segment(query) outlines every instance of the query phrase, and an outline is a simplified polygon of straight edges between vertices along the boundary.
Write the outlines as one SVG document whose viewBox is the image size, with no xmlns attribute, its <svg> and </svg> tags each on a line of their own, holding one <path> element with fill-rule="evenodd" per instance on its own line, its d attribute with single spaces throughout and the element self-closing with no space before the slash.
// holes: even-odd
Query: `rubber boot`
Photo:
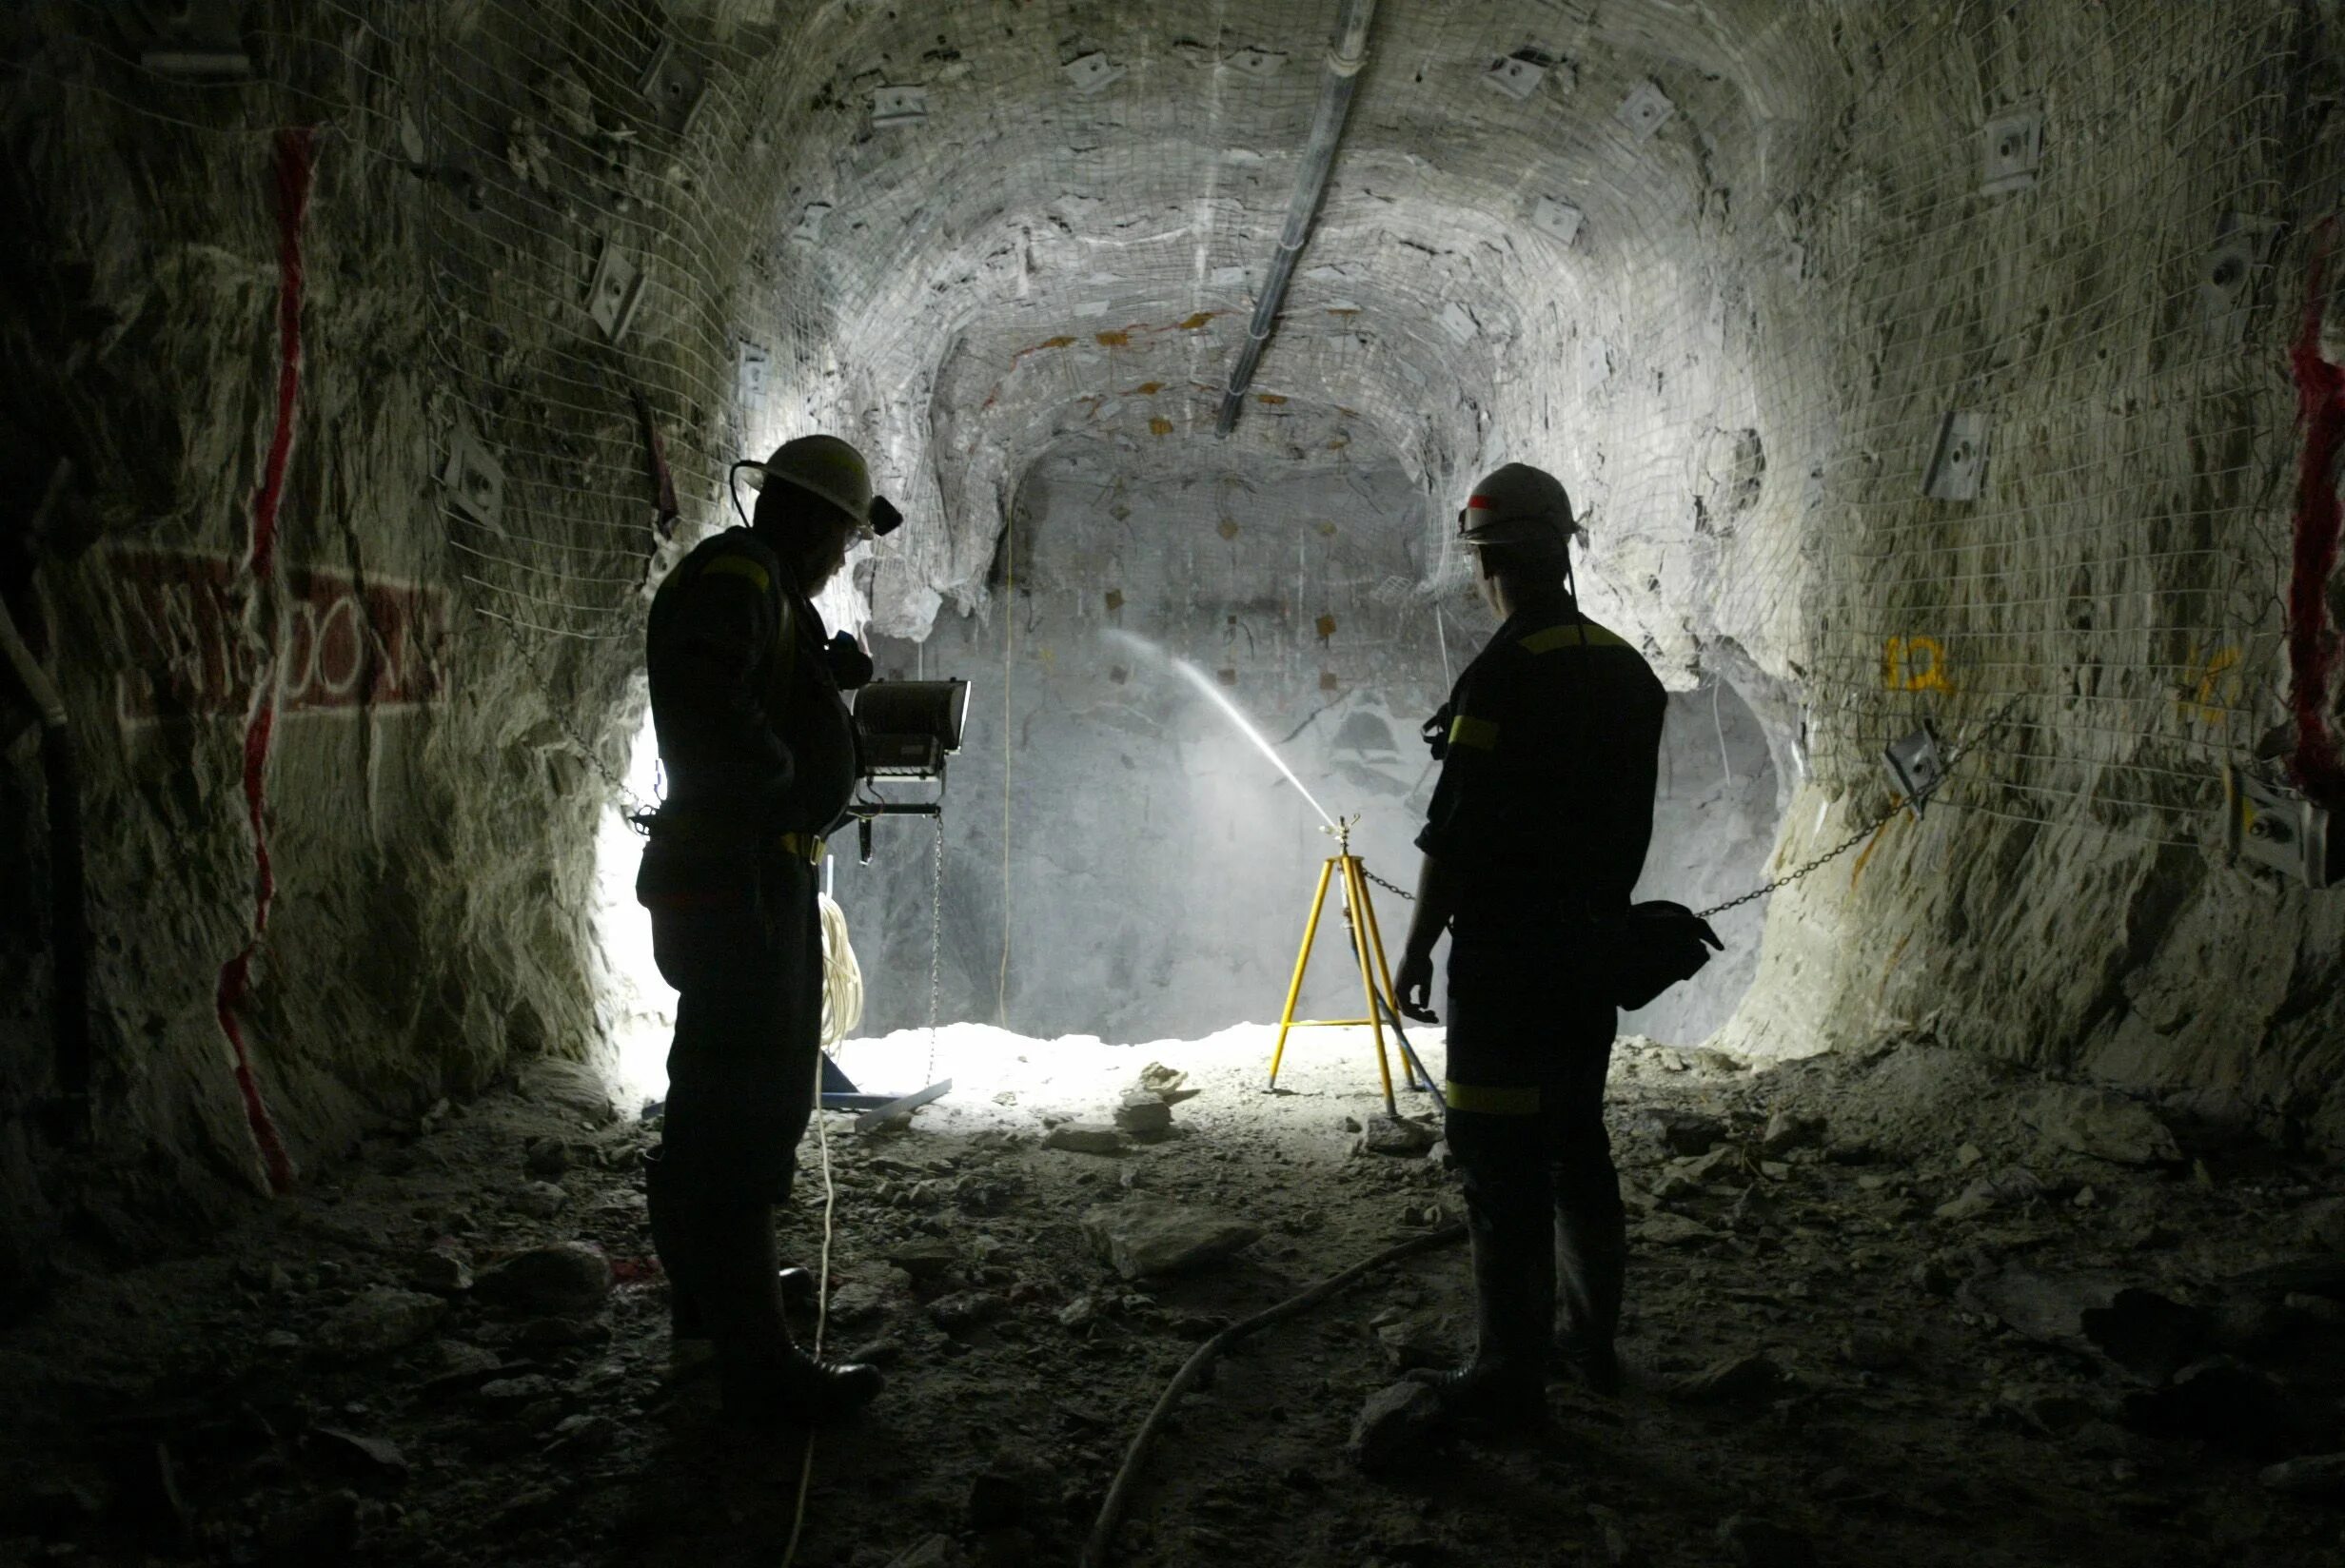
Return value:
<svg viewBox="0 0 2345 1568">
<path fill-rule="evenodd" d="M 707 1247 L 698 1294 L 717 1352 L 723 1404 L 727 1420 L 756 1427 L 836 1425 L 876 1399 L 885 1381 L 877 1366 L 818 1360 L 795 1344 L 784 1314 L 769 1205 L 748 1204 L 711 1208 L 700 1234 Z"/>
<path fill-rule="evenodd" d="M 705 1341 L 711 1337 L 696 1294 L 699 1283 L 691 1277 L 698 1262 L 692 1250 L 696 1237 L 686 1212 L 690 1205 L 675 1191 L 675 1182 L 664 1164 L 664 1148 L 660 1146 L 645 1152 L 647 1214 L 656 1251 L 668 1281 L 671 1336 L 674 1341 Z M 776 1279 L 786 1305 L 804 1309 L 817 1304 L 820 1284 L 812 1271 L 798 1267 L 778 1268 Z"/>
<path fill-rule="evenodd" d="M 1472 1272 L 1476 1288 L 1477 1349 L 1468 1365 L 1429 1379 L 1446 1416 L 1510 1427 L 1532 1427 L 1544 1421 L 1547 1412 L 1544 1388 L 1553 1313 L 1553 1277 L 1540 1248 L 1526 1249 L 1500 1240 L 1485 1225 L 1475 1225 L 1472 1235 Z"/>
<path fill-rule="evenodd" d="M 670 1287 L 671 1334 L 673 1339 L 688 1341 L 706 1341 L 710 1335 L 697 1302 L 689 1293 L 677 1286 L 671 1277 Z M 800 1311 L 812 1309 L 819 1296 L 819 1284 L 814 1272 L 801 1267 L 786 1266 L 777 1271 L 776 1282 L 786 1306 Z"/>
<path fill-rule="evenodd" d="M 655 1250 L 668 1282 L 672 1339 L 705 1339 L 695 1302 L 699 1258 L 694 1247 L 698 1238 L 691 1223 L 689 1203 L 677 1191 L 674 1174 L 666 1163 L 663 1146 L 647 1150 L 644 1157 L 647 1215 Z"/>
<path fill-rule="evenodd" d="M 1607 1158 L 1600 1167 L 1572 1172 L 1570 1178 L 1585 1188 L 1564 1194 L 1568 1201 L 1558 1205 L 1554 1223 L 1554 1255 L 1561 1289 L 1562 1322 L 1554 1340 L 1555 1361 L 1593 1392 L 1609 1398 L 1620 1390 L 1621 1373 L 1614 1346 L 1621 1309 L 1626 1256 L 1625 1222 L 1619 1202 L 1617 1177 Z"/>
</svg>

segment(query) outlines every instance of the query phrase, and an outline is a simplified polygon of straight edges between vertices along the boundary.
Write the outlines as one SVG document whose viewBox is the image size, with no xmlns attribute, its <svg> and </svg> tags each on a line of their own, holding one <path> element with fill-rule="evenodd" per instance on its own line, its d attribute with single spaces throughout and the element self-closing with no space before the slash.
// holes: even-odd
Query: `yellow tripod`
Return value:
<svg viewBox="0 0 2345 1568">
<path fill-rule="evenodd" d="M 1349 850 L 1349 835 L 1356 815 L 1321 830 L 1337 837 L 1338 853 L 1324 861 L 1281 1018 L 1279 1033 L 1270 1067 L 1268 1087 L 1273 1089 L 1289 1033 L 1294 1028 L 1368 1026 L 1371 1030 L 1387 1112 L 1398 1115 L 1385 1040 L 1385 1020 L 1398 1018 L 1398 1004 L 1361 860 Z M 1358 1019 L 1297 1019 L 1294 1014 L 1330 887 L 1340 872 L 1342 879 L 1343 911 L 1354 957 L 1361 974 L 1369 1016 Z M 1430 1088 L 1429 1083 L 1421 1084 L 1413 1055 L 1403 1044 L 1406 1083 L 1410 1089 Z"/>
</svg>

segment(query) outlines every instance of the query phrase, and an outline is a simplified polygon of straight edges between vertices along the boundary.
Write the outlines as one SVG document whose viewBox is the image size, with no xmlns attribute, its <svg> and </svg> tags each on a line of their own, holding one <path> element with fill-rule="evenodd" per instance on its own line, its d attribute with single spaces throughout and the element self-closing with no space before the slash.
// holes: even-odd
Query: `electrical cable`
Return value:
<svg viewBox="0 0 2345 1568">
<path fill-rule="evenodd" d="M 1193 1387 L 1205 1370 L 1232 1344 L 1255 1332 L 1308 1310 L 1370 1272 L 1389 1264 L 1453 1244 L 1466 1236 L 1466 1225 L 1456 1223 L 1391 1246 L 1241 1322 L 1225 1327 L 1198 1347 L 1177 1371 L 1133 1439 L 1103 1502 L 1080 1559 L 1082 1568 L 1106 1568 L 1115 1532 L 1150 1450 L 1181 1398 Z"/>
<path fill-rule="evenodd" d="M 1002 892 L 1000 914 L 1002 936 L 997 980 L 996 1026 L 1007 1029 L 1007 980 L 1012 950 L 1011 901 L 1012 884 L 1012 772 L 1015 748 L 1011 736 L 1015 625 L 1016 611 L 1015 574 L 1015 524 L 1016 510 L 1015 504 L 1005 513 L 1003 549 L 1005 569 L 1004 595 L 1002 779 Z"/>
<path fill-rule="evenodd" d="M 817 1320 L 812 1355 L 818 1361 L 824 1351 L 827 1327 L 828 1284 L 835 1228 L 836 1190 L 827 1133 L 827 1122 L 818 1108 L 813 1118 L 816 1126 L 823 1184 L 822 1236 L 818 1266 Z M 817 1443 L 816 1434 L 808 1431 L 798 1480 L 791 1531 L 778 1568 L 792 1568 L 806 1519 Z M 818 1107 L 821 1084 L 821 1055 L 817 1052 L 815 1091 Z"/>
</svg>

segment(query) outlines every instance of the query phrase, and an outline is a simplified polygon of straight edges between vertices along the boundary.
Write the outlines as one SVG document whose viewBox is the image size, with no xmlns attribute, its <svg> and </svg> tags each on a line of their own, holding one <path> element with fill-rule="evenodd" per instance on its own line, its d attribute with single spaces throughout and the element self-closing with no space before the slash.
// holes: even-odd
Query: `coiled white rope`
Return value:
<svg viewBox="0 0 2345 1568">
<path fill-rule="evenodd" d="M 823 1004 L 820 1039 L 822 1049 L 830 1051 L 861 1025 L 864 1009 L 864 993 L 860 970 L 853 951 L 843 910 L 827 893 L 818 894 L 823 945 Z"/>
</svg>

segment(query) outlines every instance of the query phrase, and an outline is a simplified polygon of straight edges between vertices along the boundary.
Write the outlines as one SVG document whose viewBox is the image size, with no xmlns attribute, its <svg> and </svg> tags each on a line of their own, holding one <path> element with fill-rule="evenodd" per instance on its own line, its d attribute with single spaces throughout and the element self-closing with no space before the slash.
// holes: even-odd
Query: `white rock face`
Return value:
<svg viewBox="0 0 2345 1568">
<path fill-rule="evenodd" d="M 1052 659 L 1106 622 L 1105 594 L 1212 611 L 1195 635 L 1266 649 L 1256 696 L 1336 689 L 1401 736 L 1445 682 L 1424 611 L 1462 602 L 1467 564 L 1444 540 L 1475 474 L 1518 458 L 1561 474 L 1587 528 L 1584 597 L 1683 693 L 1725 679 L 1764 730 L 1785 872 L 1886 812 L 1882 747 L 1928 718 L 1963 755 L 1937 801 L 1772 899 L 1756 980 L 1733 1019 L 1688 1005 L 1672 1024 L 1754 1059 L 1860 1046 L 1892 1032 L 2130 1088 L 2223 1095 L 2245 1116 L 2345 1141 L 2345 902 L 2221 860 L 2222 763 L 2293 756 L 2315 793 L 2337 795 L 2335 674 L 2314 661 L 2337 602 L 2294 500 L 2300 441 L 2287 348 L 2335 354 L 2335 313 L 2308 283 L 2337 130 L 2290 120 L 2296 41 L 2253 7 L 2027 7 L 1974 30 L 1954 11 L 1759 0 L 1545 8 L 1385 7 L 1314 231 L 1232 435 L 1212 434 L 1310 125 L 1325 8 L 1123 7 L 1067 42 L 977 8 L 669 6 L 676 44 L 705 69 L 706 96 L 657 105 L 638 90 L 645 41 L 603 6 L 448 0 L 380 29 L 305 12 L 225 92 L 131 73 L 115 47 L 7 31 L 29 216 L 5 356 L 14 493 L 39 498 L 60 456 L 72 469 L 0 587 L 64 690 L 83 790 L 98 1172 L 212 1213 L 264 1181 L 271 1130 L 298 1171 L 527 1057 L 601 1051 L 590 846 L 640 713 L 635 678 L 645 594 L 689 537 L 728 520 L 726 462 L 817 426 L 857 440 L 911 519 L 822 598 L 827 617 L 982 667 L 1017 725 L 1016 691 L 1083 696 Z M 10 683 L 0 819 L 0 1088 L 31 1107 L 53 1093 L 51 851 L 39 737 Z M 273 556 L 252 557 L 254 505 L 278 432 L 287 145 L 256 127 L 315 123 L 294 399 Z M 0 1300 L 28 1280 L 63 1207 L 87 1207 L 30 1114 L 0 1129 Z M 953 942 L 970 1013 L 1076 1002 L 995 940 L 1033 901 L 987 899 L 969 838 Z M 1121 484 L 1127 534 L 1016 535 L 1019 499 L 1071 454 Z M 1282 484 L 1320 486 L 1326 504 L 1269 509 L 1358 528 L 1358 550 L 1240 559 L 1212 519 L 1255 527 Z M 276 889 L 234 1020 L 251 1066 L 241 1083 L 219 1017 L 223 968 L 254 937 L 260 876 L 245 759 L 270 713 L 257 813 Z M 1114 779 L 1136 707 L 1106 692 L 1065 710 L 1075 781 Z M 1117 951 L 1189 999 L 1259 979 L 1134 937 Z M 1104 785 L 1095 823 L 1069 819 L 1055 860 L 1104 863 L 1132 819 Z M 1478 83 L 1528 25 L 1558 65 L 1518 96 Z M 1265 890 L 1310 874 L 1310 826 L 1243 862 Z M 1186 804 L 1153 833 L 1207 859 L 1216 826 Z M 1176 576 L 1164 539 L 1216 497 Z M 1124 72 L 1083 92 L 1063 68 L 1096 53 Z M 1406 862 L 1399 808 L 1366 830 Z M 1016 786 L 971 774 L 991 815 Z M 1736 805 L 1734 843 L 1773 820 Z M 1322 659 L 1367 630 L 1356 669 Z"/>
</svg>

